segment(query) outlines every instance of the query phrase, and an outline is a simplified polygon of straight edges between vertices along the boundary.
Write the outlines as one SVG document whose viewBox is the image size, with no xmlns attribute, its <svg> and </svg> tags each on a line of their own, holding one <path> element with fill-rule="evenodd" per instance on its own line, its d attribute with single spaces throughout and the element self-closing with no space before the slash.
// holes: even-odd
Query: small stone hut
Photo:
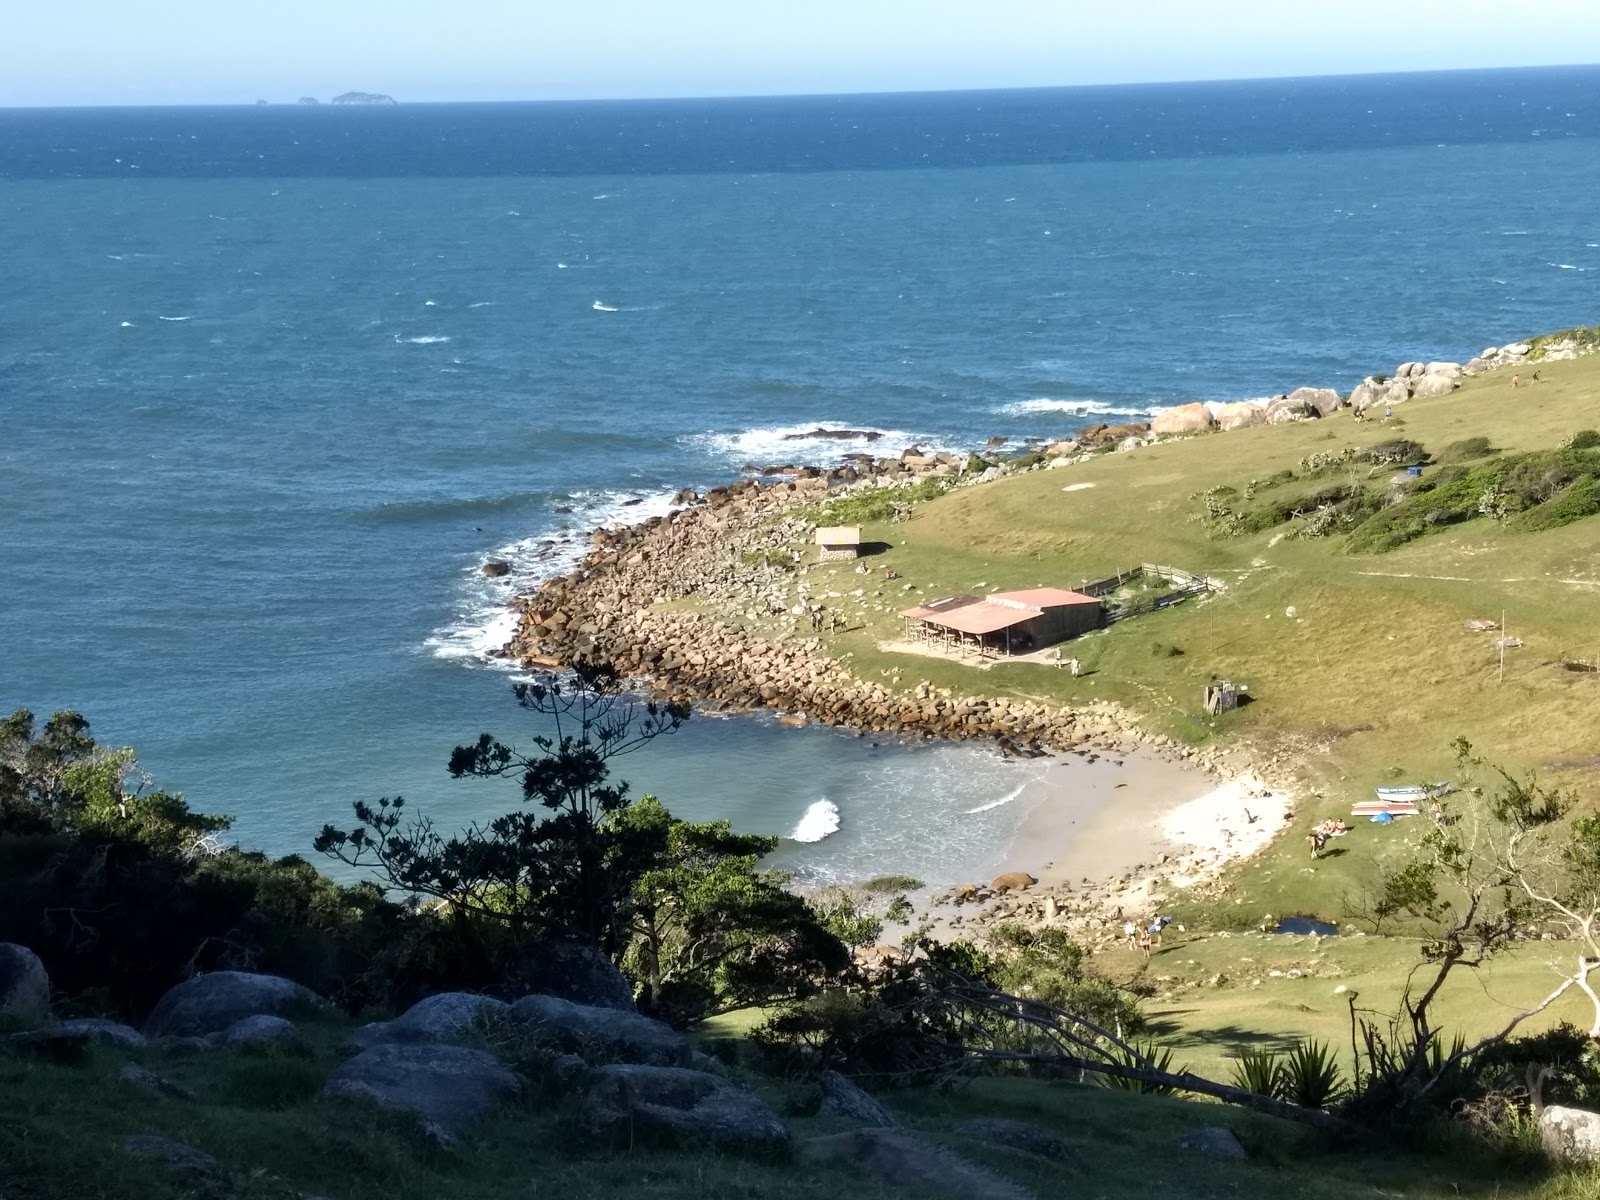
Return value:
<svg viewBox="0 0 1600 1200">
<path fill-rule="evenodd" d="M 1005 655 L 1029 653 L 1093 630 L 1102 623 L 1104 610 L 1100 599 L 1060 588 L 1037 588 L 995 593 L 983 598 L 967 595 L 948 597 L 903 612 L 912 639 Z"/>
<path fill-rule="evenodd" d="M 815 541 L 819 548 L 819 560 L 824 562 L 855 559 L 859 557 L 861 548 L 861 527 L 857 525 L 850 526 L 820 527 L 816 530 Z"/>
</svg>

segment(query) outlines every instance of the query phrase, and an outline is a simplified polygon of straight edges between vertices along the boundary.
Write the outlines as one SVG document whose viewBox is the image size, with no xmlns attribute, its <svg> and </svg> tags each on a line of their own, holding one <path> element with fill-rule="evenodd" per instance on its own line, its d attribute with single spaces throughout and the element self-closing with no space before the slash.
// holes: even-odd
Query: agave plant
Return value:
<svg viewBox="0 0 1600 1200">
<path fill-rule="evenodd" d="M 1284 1066 L 1279 1056 L 1269 1051 L 1246 1051 L 1241 1051 L 1233 1073 L 1233 1086 L 1258 1094 L 1276 1098 L 1280 1095 L 1283 1085 Z"/>
<path fill-rule="evenodd" d="M 1158 1046 L 1152 1041 L 1130 1044 L 1131 1054 L 1114 1046 L 1107 1049 L 1105 1055 L 1109 1061 L 1130 1067 L 1151 1068 L 1169 1074 L 1182 1074 L 1187 1067 L 1174 1067 L 1172 1049 Z M 1172 1095 L 1176 1089 L 1166 1085 L 1109 1075 L 1099 1075 L 1099 1082 L 1104 1086 L 1147 1094 Z"/>
<path fill-rule="evenodd" d="M 1279 1097 L 1302 1107 L 1321 1109 L 1341 1098 L 1346 1089 L 1345 1079 L 1333 1052 L 1327 1043 L 1308 1039 L 1299 1043 L 1278 1065 Z"/>
</svg>

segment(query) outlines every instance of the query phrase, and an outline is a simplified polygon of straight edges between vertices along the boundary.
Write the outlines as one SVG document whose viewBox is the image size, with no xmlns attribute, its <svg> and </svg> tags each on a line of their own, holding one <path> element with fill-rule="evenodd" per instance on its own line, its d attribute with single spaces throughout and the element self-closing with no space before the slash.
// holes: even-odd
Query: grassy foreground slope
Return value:
<svg viewBox="0 0 1600 1200">
<path fill-rule="evenodd" d="M 1201 435 L 957 491 L 919 508 L 909 521 L 866 530 L 894 547 L 884 559 L 903 579 L 883 588 L 888 610 L 863 606 L 857 629 L 835 640 L 860 673 L 972 692 L 1011 693 L 1073 704 L 1107 697 L 1132 705 L 1153 726 L 1195 743 L 1222 735 L 1250 746 L 1259 762 L 1280 755 L 1302 765 L 1306 803 L 1296 816 L 1306 828 L 1384 783 L 1447 777 L 1451 739 L 1464 734 L 1492 760 L 1515 769 L 1539 769 L 1589 795 L 1600 781 L 1600 674 L 1565 670 L 1564 659 L 1600 659 L 1600 517 L 1541 532 L 1518 532 L 1484 519 L 1445 528 L 1385 554 L 1351 555 L 1340 536 L 1293 540 L 1273 530 L 1242 537 L 1215 537 L 1201 519 L 1203 492 L 1297 470 L 1305 457 L 1406 437 L 1435 453 L 1477 436 L 1506 452 L 1552 449 L 1578 430 L 1600 426 L 1600 357 L 1544 364 L 1540 381 L 1513 388 L 1509 371 L 1469 379 L 1450 396 L 1413 400 L 1395 409 L 1393 420 L 1356 422 L 1348 410 L 1320 420 Z M 1224 594 L 1118 624 L 1073 643 L 1087 670 L 1080 680 L 1043 663 L 1000 664 L 986 670 L 879 648 L 902 631 L 894 608 L 949 593 L 1045 585 L 1069 586 L 1142 561 L 1160 562 L 1217 576 L 1228 585 Z M 1288 838 L 1240 879 L 1224 923 L 1252 925 L 1266 912 L 1313 911 L 1338 916 L 1340 899 L 1361 876 L 1354 847 L 1310 872 L 1299 838 Z M 1246 684 L 1255 702 L 1212 723 L 1200 711 L 1201 687 L 1215 676 Z M 1494 633 L 1471 633 L 1467 620 L 1502 617 L 1523 647 L 1507 652 L 1502 682 Z M 848 591 L 860 583 L 847 567 L 818 569 L 812 586 Z M 1397 838 L 1369 842 L 1380 857 Z"/>
<path fill-rule="evenodd" d="M 342 1028 L 310 1026 L 303 1042 L 174 1059 L 155 1050 L 120 1052 L 102 1048 L 80 1063 L 49 1063 L 0 1048 L 0 1195 L 12 1200 L 293 1200 L 319 1195 L 344 1200 L 523 1200 L 534 1197 L 682 1200 L 728 1197 L 816 1200 L 846 1194 L 865 1200 L 911 1197 L 917 1193 L 878 1185 L 861 1173 L 794 1161 L 604 1145 L 574 1133 L 572 1098 L 538 1093 L 484 1122 L 454 1151 L 431 1148 L 408 1118 L 355 1102 L 318 1100 L 320 1085 L 338 1061 Z M 1158 1194 L 1178 1200 L 1256 1197 L 1350 1200 L 1471 1196 L 1519 1200 L 1576 1200 L 1600 1185 L 1592 1174 L 1548 1174 L 1527 1160 L 1497 1159 L 1464 1140 L 1423 1155 L 1375 1145 L 1331 1148 L 1304 1130 L 1241 1110 L 1079 1085 L 990 1078 L 949 1093 L 926 1089 L 888 1097 L 910 1126 L 986 1163 L 1041 1196 L 1130 1197 Z M 1047 1127 L 1069 1145 L 1073 1156 L 1061 1163 L 982 1146 L 955 1134 L 955 1126 L 971 1115 L 1020 1118 Z M 229 1186 L 125 1156 L 121 1140 L 134 1134 L 159 1134 L 213 1155 L 230 1174 Z M 1202 1126 L 1230 1126 L 1252 1156 L 1248 1163 L 1201 1158 L 1173 1147 L 1174 1139 Z M 798 1138 L 838 1131 L 844 1125 L 801 1114 L 811 1090 L 753 1079 L 787 1118 Z M 194 1094 L 194 1099 L 143 1095 L 117 1080 L 117 1070 L 131 1057 Z"/>
</svg>

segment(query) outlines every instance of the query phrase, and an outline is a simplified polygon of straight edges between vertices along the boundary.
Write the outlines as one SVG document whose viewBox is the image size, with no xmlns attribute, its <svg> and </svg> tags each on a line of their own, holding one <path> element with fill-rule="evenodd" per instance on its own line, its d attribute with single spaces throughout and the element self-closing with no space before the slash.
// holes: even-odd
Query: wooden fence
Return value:
<svg viewBox="0 0 1600 1200">
<path fill-rule="evenodd" d="M 1180 603 L 1191 597 L 1219 589 L 1219 584 L 1207 576 L 1194 574 L 1171 566 L 1151 563 L 1141 563 L 1110 576 L 1085 582 L 1076 588 L 1080 593 L 1097 598 L 1112 594 L 1128 583 L 1142 579 L 1152 579 L 1173 584 L 1172 589 L 1134 603 L 1108 608 L 1105 615 L 1106 625 L 1122 619 L 1155 611 Z"/>
</svg>

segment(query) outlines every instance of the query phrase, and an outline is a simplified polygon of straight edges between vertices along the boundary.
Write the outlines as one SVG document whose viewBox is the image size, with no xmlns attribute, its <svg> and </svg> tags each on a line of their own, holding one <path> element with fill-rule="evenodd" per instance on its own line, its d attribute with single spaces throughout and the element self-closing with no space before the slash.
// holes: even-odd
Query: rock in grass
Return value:
<svg viewBox="0 0 1600 1200">
<path fill-rule="evenodd" d="M 510 1019 L 525 1025 L 531 1032 L 557 1049 L 581 1055 L 588 1061 L 609 1061 L 668 1067 L 688 1066 L 692 1052 L 686 1039 L 661 1021 L 618 1009 L 580 1005 L 549 995 L 526 996 L 511 1005 Z"/>
<path fill-rule="evenodd" d="M 46 1047 L 84 1046 L 96 1042 L 130 1048 L 139 1048 L 147 1045 L 147 1039 L 134 1028 L 111 1020 L 100 1018 L 83 1018 L 65 1021 L 36 1030 L 11 1035 L 9 1040 L 13 1042 Z"/>
<path fill-rule="evenodd" d="M 1540 1140 L 1546 1153 L 1556 1162 L 1585 1164 L 1600 1162 L 1600 1113 L 1563 1106 L 1547 1106 L 1539 1115 Z"/>
<path fill-rule="evenodd" d="M 801 1156 L 810 1162 L 856 1165 L 886 1185 L 904 1190 L 907 1194 L 958 1200 L 1034 1200 L 1033 1193 L 991 1170 L 912 1132 L 903 1130 L 867 1129 L 809 1139 L 801 1145 Z"/>
<path fill-rule="evenodd" d="M 1203 1127 L 1179 1138 L 1176 1144 L 1180 1148 L 1208 1156 L 1227 1159 L 1242 1160 L 1248 1156 L 1232 1131 L 1224 1127 Z"/>
<path fill-rule="evenodd" d="M 218 1033 L 212 1035 L 207 1039 L 214 1045 L 228 1047 L 277 1041 L 294 1036 L 298 1031 L 294 1023 L 283 1017 L 267 1014 L 256 1014 L 237 1021 Z"/>
<path fill-rule="evenodd" d="M 285 1016 L 312 1015 L 325 1007 L 324 1002 L 307 988 L 278 976 L 231 971 L 221 971 L 194 977 L 170 989 L 155 1006 L 144 1026 L 148 1036 L 200 1037 L 224 1031 L 245 1017 L 261 1014 Z"/>
<path fill-rule="evenodd" d="M 122 1067 L 118 1074 L 118 1081 L 127 1086 L 150 1095 L 161 1096 L 176 1099 L 194 1099 L 194 1093 L 189 1089 L 155 1074 L 142 1066 L 132 1063 L 128 1063 Z"/>
<path fill-rule="evenodd" d="M 420 1001 L 394 1020 L 366 1025 L 355 1032 L 351 1041 L 362 1047 L 388 1042 L 441 1042 L 455 1040 L 475 1025 L 509 1012 L 510 1006 L 503 1001 L 474 993 L 450 992 L 432 996 Z"/>
<path fill-rule="evenodd" d="M 639 1136 L 671 1143 L 749 1150 L 778 1150 L 788 1145 L 790 1134 L 783 1122 L 758 1094 L 708 1073 L 679 1068 L 614 1063 L 591 1072 L 580 1100 L 577 1123 L 587 1132 L 600 1137 L 625 1133 L 630 1140 Z"/>
<path fill-rule="evenodd" d="M 502 984 L 503 994 L 511 996 L 530 994 L 550 995 L 584 1006 L 610 1008 L 631 1012 L 636 1011 L 631 985 L 605 953 L 592 943 L 571 939 L 552 939 L 536 945 L 522 955 L 507 973 Z"/>
<path fill-rule="evenodd" d="M 50 1018 L 50 982 L 44 966 L 38 957 L 27 947 L 11 943 L 0 943 L 0 1017 L 30 1023 L 42 1023 Z"/>
<path fill-rule="evenodd" d="M 821 1079 L 822 1102 L 820 1109 L 821 1114 L 841 1118 L 870 1127 L 897 1128 L 901 1123 L 879 1101 L 848 1079 L 833 1070 L 823 1072 Z"/>
<path fill-rule="evenodd" d="M 978 1118 L 963 1122 L 954 1128 L 958 1135 L 989 1146 L 996 1146 L 1050 1160 L 1061 1161 L 1071 1156 L 1071 1149 L 1064 1141 L 1041 1127 L 1024 1121 L 1002 1118 Z"/>
<path fill-rule="evenodd" d="M 121 1145 L 124 1151 L 137 1157 L 164 1163 L 177 1171 L 209 1179 L 231 1188 L 231 1181 L 227 1172 L 216 1158 L 185 1144 L 157 1135 L 135 1135 L 125 1139 Z"/>
<path fill-rule="evenodd" d="M 368 1100 L 384 1108 L 408 1112 L 416 1117 L 425 1135 L 442 1146 L 453 1145 L 466 1128 L 524 1090 L 521 1078 L 496 1056 L 480 1050 L 444 1044 L 381 1044 L 365 1050 L 339 1067 L 323 1088 L 323 1097 L 353 1097 Z"/>
</svg>

